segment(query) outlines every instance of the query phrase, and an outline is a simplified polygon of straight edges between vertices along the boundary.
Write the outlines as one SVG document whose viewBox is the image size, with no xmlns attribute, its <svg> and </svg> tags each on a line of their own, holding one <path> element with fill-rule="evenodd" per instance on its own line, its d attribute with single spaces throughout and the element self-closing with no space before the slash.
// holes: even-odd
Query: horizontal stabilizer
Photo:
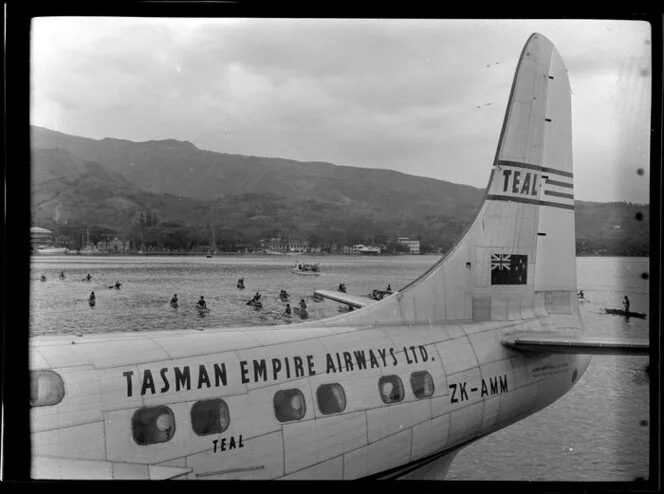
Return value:
<svg viewBox="0 0 664 494">
<path fill-rule="evenodd" d="M 514 350 L 536 352 L 594 355 L 649 355 L 649 340 L 636 338 L 611 338 L 568 335 L 551 332 L 534 332 L 520 332 L 507 335 L 501 338 L 501 344 Z"/>
<path fill-rule="evenodd" d="M 182 476 L 191 472 L 193 468 L 158 465 L 127 463 L 98 460 L 90 460 L 37 456 L 32 459 L 31 479 L 43 479 L 64 480 L 69 479 L 86 480 L 166 480 Z"/>
<path fill-rule="evenodd" d="M 315 290 L 313 294 L 341 303 L 357 308 L 364 307 L 376 301 L 367 297 L 350 295 L 346 293 L 329 290 Z"/>
</svg>

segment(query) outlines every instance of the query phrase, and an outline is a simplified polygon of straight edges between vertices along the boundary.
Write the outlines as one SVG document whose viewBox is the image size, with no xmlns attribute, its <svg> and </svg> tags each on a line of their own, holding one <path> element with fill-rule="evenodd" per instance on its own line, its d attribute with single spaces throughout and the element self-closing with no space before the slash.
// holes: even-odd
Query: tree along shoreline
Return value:
<svg viewBox="0 0 664 494">
<path fill-rule="evenodd" d="M 131 251 L 117 252 L 76 253 L 75 251 L 67 254 L 41 253 L 32 252 L 30 257 L 59 257 L 63 256 L 86 257 L 117 257 L 140 256 L 152 257 L 157 256 L 192 257 L 206 257 L 211 255 L 205 252 L 150 251 L 146 252 Z M 319 253 L 301 253 L 277 255 L 273 254 L 258 252 L 217 252 L 211 257 L 236 257 L 240 256 L 274 258 L 321 257 L 347 256 L 372 258 L 381 257 L 400 257 L 419 256 L 418 254 L 400 253 L 384 253 L 373 255 L 334 253 L 323 252 Z M 627 255 L 623 254 L 603 253 L 599 254 L 581 253 L 577 253 L 575 257 L 614 257 L 647 258 L 651 257 L 648 253 Z M 442 257 L 446 254 L 425 253 L 419 255 L 435 257 Z"/>
</svg>

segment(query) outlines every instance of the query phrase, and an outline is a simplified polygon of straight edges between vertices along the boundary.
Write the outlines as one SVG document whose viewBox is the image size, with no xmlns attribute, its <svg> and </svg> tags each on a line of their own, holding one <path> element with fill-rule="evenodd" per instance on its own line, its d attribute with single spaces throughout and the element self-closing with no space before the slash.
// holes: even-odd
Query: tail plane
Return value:
<svg viewBox="0 0 664 494">
<path fill-rule="evenodd" d="M 521 53 L 512 86 L 496 152 L 483 202 L 472 223 L 456 246 L 433 267 L 394 296 L 353 314 L 343 315 L 350 322 L 438 322 L 456 320 L 502 320 L 519 319 L 554 313 L 578 315 L 578 303 L 576 299 L 576 269 L 570 84 L 563 60 L 551 41 L 539 34 L 532 34 Z"/>
</svg>

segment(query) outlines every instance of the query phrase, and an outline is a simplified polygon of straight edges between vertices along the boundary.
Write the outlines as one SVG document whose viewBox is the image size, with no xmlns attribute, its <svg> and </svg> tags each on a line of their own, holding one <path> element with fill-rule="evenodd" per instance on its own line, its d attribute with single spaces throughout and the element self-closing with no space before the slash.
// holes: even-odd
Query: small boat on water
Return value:
<svg viewBox="0 0 664 494">
<path fill-rule="evenodd" d="M 263 306 L 262 302 L 261 301 L 257 301 L 251 300 L 246 304 L 252 306 L 257 309 L 261 309 Z"/>
<path fill-rule="evenodd" d="M 34 252 L 37 254 L 46 255 L 63 255 L 68 253 L 67 248 L 63 247 L 37 247 Z"/>
<path fill-rule="evenodd" d="M 605 310 L 607 314 L 618 315 L 623 316 L 627 318 L 632 317 L 645 319 L 647 315 L 647 314 L 635 312 L 627 311 L 620 309 L 613 309 L 605 308 Z"/>
<path fill-rule="evenodd" d="M 305 263 L 298 261 L 293 265 L 292 270 L 293 273 L 301 275 L 317 276 L 321 274 L 320 267 L 319 263 Z"/>
</svg>

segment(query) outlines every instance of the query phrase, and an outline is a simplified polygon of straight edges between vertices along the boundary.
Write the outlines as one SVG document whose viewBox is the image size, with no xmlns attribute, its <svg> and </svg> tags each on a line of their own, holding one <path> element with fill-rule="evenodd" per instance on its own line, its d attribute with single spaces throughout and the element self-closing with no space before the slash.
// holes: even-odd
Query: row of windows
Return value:
<svg viewBox="0 0 664 494">
<path fill-rule="evenodd" d="M 175 432 L 175 421 L 173 411 L 168 406 L 156 406 L 137 410 L 132 419 L 132 430 L 135 441 L 141 445 L 145 445 L 168 441 L 172 438 Z M 196 402 L 191 408 L 191 421 L 194 432 L 200 436 L 225 432 L 230 423 L 230 416 L 227 404 L 221 399 L 212 399 Z M 303 394 L 298 388 L 276 391 L 273 400 L 275 416 L 281 422 L 288 422 L 302 419 L 306 413 L 306 402 Z M 346 399 L 343 387 L 338 383 L 319 385 L 316 394 L 320 412 L 324 415 L 342 413 L 346 407 Z M 379 381 L 380 394 L 384 403 L 388 404 L 403 401 L 405 393 L 401 379 L 395 375 L 381 377 Z M 432 396 L 434 391 L 433 379 L 427 371 L 411 373 L 411 385 L 414 395 L 418 398 L 426 398 Z"/>
<path fill-rule="evenodd" d="M 138 444 L 145 445 L 168 441 L 172 438 L 175 432 L 175 419 L 172 410 L 166 406 L 145 407 L 136 411 L 132 419 L 132 434 Z M 230 415 L 226 402 L 221 399 L 210 399 L 196 402 L 191 409 L 191 421 L 194 432 L 200 436 L 224 432 L 229 427 Z M 64 386 L 59 375 L 51 371 L 39 371 L 33 374 L 31 390 L 31 406 L 41 406 L 54 404 L 60 401 L 64 394 Z M 277 391 L 273 397 L 274 414 L 281 423 L 302 419 L 306 413 L 306 404 L 304 395 L 298 388 Z M 342 413 L 346 407 L 346 397 L 343 387 L 337 383 L 320 385 L 317 389 L 316 396 L 320 412 L 324 415 Z M 387 404 L 403 401 L 405 394 L 402 380 L 396 375 L 380 377 L 378 384 L 381 399 Z M 434 392 L 434 382 L 427 370 L 411 373 L 410 381 L 413 394 L 419 399 L 430 397 Z"/>
</svg>

